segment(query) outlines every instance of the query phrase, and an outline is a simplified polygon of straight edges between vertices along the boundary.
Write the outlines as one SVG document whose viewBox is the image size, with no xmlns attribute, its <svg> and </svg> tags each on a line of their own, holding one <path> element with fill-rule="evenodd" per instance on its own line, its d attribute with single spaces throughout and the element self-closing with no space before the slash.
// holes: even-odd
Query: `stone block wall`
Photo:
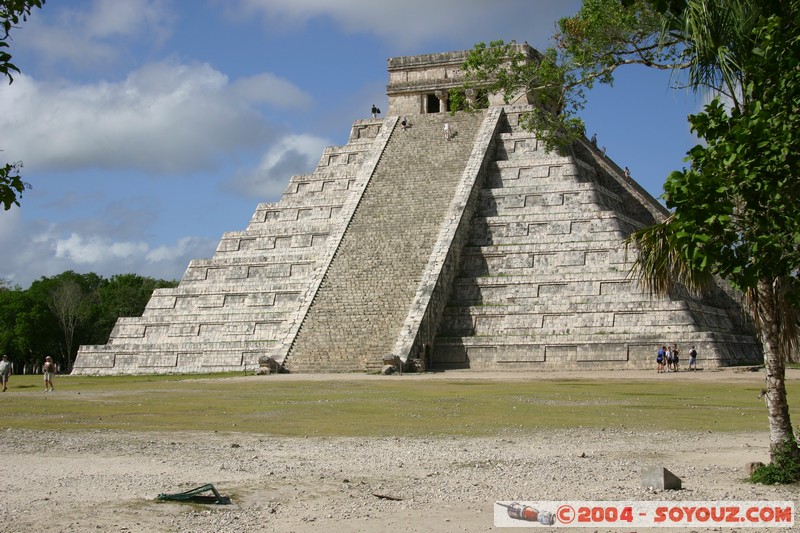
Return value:
<svg viewBox="0 0 800 533">
<path fill-rule="evenodd" d="M 380 367 L 383 356 L 391 354 L 419 287 L 457 188 L 462 181 L 483 116 L 460 113 L 456 115 L 422 115 L 413 117 L 409 128 L 396 127 L 345 231 L 289 353 L 286 365 L 292 372 L 358 372 L 370 366 Z M 446 121 L 451 125 L 454 136 L 449 142 L 444 136 L 443 126 Z"/>
<path fill-rule="evenodd" d="M 392 120 L 365 120 L 354 123 L 347 146 L 326 148 L 313 174 L 292 177 L 279 203 L 259 203 L 246 230 L 224 233 L 213 258 L 192 260 L 177 288 L 156 290 L 142 316 L 120 318 L 105 346 L 81 346 L 74 371 L 79 374 L 207 372 L 254 368 L 262 355 L 281 357 L 288 332 L 298 320 L 308 289 L 325 263 L 330 241 L 339 238 L 344 228 L 343 208 L 354 194 L 353 189 L 365 162 L 373 161 L 379 156 L 387 137 L 381 132 L 394 124 Z"/>
<path fill-rule="evenodd" d="M 498 139 L 471 232 L 433 350 L 433 365 L 439 368 L 512 369 L 649 368 L 653 363 L 658 345 L 678 344 L 686 354 L 696 344 L 702 361 L 713 366 L 760 361 L 761 354 L 752 334 L 730 319 L 731 310 L 683 294 L 665 298 L 652 298 L 628 276 L 635 256 L 624 248 L 624 239 L 634 231 L 663 219 L 667 211 L 587 141 L 578 143 L 572 153 L 563 155 L 547 152 L 535 135 L 518 127 L 518 117 L 527 107 L 505 107 L 507 121 Z"/>
</svg>

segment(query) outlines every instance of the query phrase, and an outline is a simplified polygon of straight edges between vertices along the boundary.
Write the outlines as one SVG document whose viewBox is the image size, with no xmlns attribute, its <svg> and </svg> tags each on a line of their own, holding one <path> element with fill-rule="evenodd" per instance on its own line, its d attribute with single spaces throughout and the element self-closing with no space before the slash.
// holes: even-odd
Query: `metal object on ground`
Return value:
<svg viewBox="0 0 800 533">
<path fill-rule="evenodd" d="M 206 484 L 184 492 L 172 494 L 167 494 L 163 493 L 158 495 L 156 501 L 173 501 L 197 503 L 218 504 L 228 505 L 232 503 L 230 498 L 219 493 L 213 484 Z M 201 494 L 208 491 L 212 492 L 214 496 Z"/>
</svg>

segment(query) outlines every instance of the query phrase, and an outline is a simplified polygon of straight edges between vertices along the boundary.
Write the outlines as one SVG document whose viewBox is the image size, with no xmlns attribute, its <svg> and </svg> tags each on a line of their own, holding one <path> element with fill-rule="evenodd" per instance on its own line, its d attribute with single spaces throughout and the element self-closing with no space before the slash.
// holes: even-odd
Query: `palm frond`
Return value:
<svg viewBox="0 0 800 533">
<path fill-rule="evenodd" d="M 637 255 L 628 277 L 636 279 L 652 295 L 663 295 L 674 294 L 679 287 L 684 288 L 695 294 L 700 293 L 709 286 L 713 278 L 709 271 L 693 268 L 675 244 L 674 230 L 670 224 L 675 215 L 671 215 L 663 222 L 632 233 L 625 241 L 626 253 L 632 248 L 636 250 Z"/>
<path fill-rule="evenodd" d="M 685 8 L 668 20 L 668 25 L 664 28 L 677 33 L 688 46 L 683 51 L 683 55 L 689 66 L 687 85 L 696 89 L 704 87 L 727 96 L 734 107 L 738 108 L 741 104 L 741 91 L 744 84 L 743 60 L 751 55 L 753 46 L 752 31 L 764 9 L 761 5 L 761 0 L 688 0 Z"/>
</svg>

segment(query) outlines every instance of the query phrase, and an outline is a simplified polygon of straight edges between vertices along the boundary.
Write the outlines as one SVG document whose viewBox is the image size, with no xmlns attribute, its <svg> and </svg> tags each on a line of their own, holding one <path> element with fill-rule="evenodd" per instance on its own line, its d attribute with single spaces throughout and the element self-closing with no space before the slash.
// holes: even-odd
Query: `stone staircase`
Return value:
<svg viewBox="0 0 800 533">
<path fill-rule="evenodd" d="M 351 372 L 379 366 L 384 355 L 391 353 L 421 280 L 444 219 L 473 148 L 475 136 L 483 120 L 484 114 L 459 113 L 454 116 L 443 114 L 413 116 L 409 129 L 396 126 L 318 290 L 284 364 L 291 372 Z M 450 123 L 453 138 L 447 142 L 444 136 L 444 122 Z"/>
<path fill-rule="evenodd" d="M 714 365 L 758 361 L 760 350 L 740 320 L 736 309 L 720 290 L 715 301 L 697 300 L 684 293 L 664 298 L 651 298 L 628 277 L 635 256 L 624 249 L 623 241 L 631 232 L 662 220 L 667 211 L 588 142 L 577 143 L 572 154 L 561 156 L 545 151 L 534 135 L 518 127 L 518 116 L 526 108 L 509 108 L 487 174 L 470 235 L 433 350 L 435 368 L 512 369 L 557 368 L 650 368 L 657 345 L 678 343 L 686 351 L 694 344 L 709 363 Z"/>
<path fill-rule="evenodd" d="M 286 333 L 300 318 L 304 294 L 326 262 L 330 240 L 338 238 L 343 230 L 342 210 L 353 195 L 360 173 L 372 174 L 372 162 L 384 149 L 386 132 L 394 120 L 359 120 L 353 125 L 348 145 L 326 148 L 313 174 L 293 176 L 279 202 L 258 204 L 246 230 L 224 233 L 213 258 L 192 260 L 177 288 L 156 290 L 141 317 L 123 317 L 119 319 L 106 345 L 81 347 L 75 365 L 75 374 L 211 372 L 255 368 L 260 357 L 281 354 Z"/>
</svg>

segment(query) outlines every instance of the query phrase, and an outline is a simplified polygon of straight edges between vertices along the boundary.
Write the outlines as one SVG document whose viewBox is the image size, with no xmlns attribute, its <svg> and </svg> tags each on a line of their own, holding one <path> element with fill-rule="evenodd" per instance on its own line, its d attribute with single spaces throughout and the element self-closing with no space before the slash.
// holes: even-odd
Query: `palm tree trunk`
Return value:
<svg viewBox="0 0 800 533">
<path fill-rule="evenodd" d="M 758 286 L 758 305 L 760 317 L 760 334 L 763 346 L 766 375 L 766 391 L 764 396 L 767 404 L 770 432 L 770 448 L 771 460 L 775 462 L 776 454 L 787 451 L 796 457 L 800 456 L 791 424 L 785 384 L 785 359 L 779 333 L 780 322 L 778 309 L 772 283 L 767 280 L 760 280 Z"/>
</svg>

